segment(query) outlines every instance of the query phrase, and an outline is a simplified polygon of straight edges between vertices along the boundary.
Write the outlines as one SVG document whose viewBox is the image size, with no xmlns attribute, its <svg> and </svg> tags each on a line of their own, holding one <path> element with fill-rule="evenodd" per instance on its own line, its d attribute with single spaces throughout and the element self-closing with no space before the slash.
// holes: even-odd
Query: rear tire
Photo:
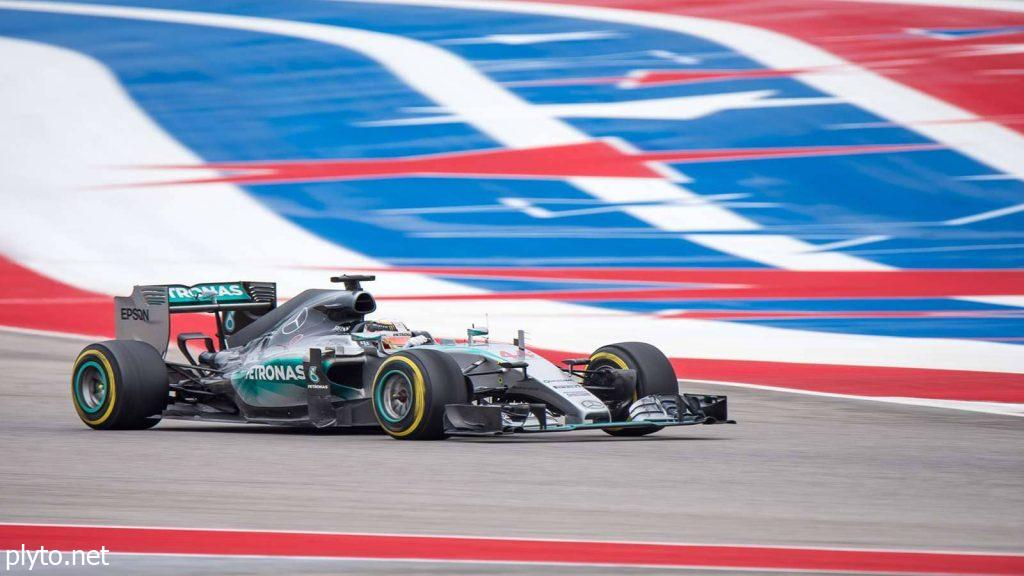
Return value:
<svg viewBox="0 0 1024 576">
<path fill-rule="evenodd" d="M 635 370 L 637 375 L 637 392 L 632 401 L 653 394 L 679 394 L 679 388 L 675 373 L 668 358 L 655 346 L 641 342 L 624 342 L 601 347 L 591 355 L 588 370 L 605 368 Z M 603 429 L 609 435 L 629 437 L 641 436 L 655 432 L 663 428 L 658 426 L 644 427 L 612 428 Z M 612 414 L 613 420 L 625 420 L 628 416 L 628 405 L 625 410 Z"/>
<path fill-rule="evenodd" d="M 87 346 L 76 359 L 71 378 L 71 394 L 74 407 L 81 420 L 92 429 L 138 430 L 150 428 L 159 422 L 168 399 L 169 381 L 165 364 L 159 352 L 147 343 L 127 340 L 111 340 Z"/>
<path fill-rule="evenodd" d="M 412 349 L 397 352 L 389 356 L 379 367 L 374 377 L 371 392 L 371 398 L 375 416 L 385 431 L 394 438 L 425 440 L 446 438 L 444 431 L 445 405 L 469 402 L 463 374 L 458 364 L 450 355 L 432 349 Z"/>
</svg>

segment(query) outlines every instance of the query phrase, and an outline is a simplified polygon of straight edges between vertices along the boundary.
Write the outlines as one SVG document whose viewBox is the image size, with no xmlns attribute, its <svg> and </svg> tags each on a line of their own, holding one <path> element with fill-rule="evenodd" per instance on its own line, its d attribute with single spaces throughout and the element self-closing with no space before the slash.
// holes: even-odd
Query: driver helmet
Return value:
<svg viewBox="0 0 1024 576">
<path fill-rule="evenodd" d="M 399 321 L 383 320 L 373 320 L 367 322 L 364 328 L 364 332 L 372 335 L 377 334 L 381 334 L 381 345 L 386 350 L 390 350 L 399 349 L 407 346 L 412 335 L 410 331 L 405 324 Z"/>
</svg>

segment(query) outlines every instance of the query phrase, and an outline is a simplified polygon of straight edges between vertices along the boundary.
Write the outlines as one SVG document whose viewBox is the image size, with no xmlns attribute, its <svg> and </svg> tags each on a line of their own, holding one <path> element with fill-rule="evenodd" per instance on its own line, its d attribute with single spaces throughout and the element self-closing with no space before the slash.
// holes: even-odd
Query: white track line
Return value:
<svg viewBox="0 0 1024 576">
<path fill-rule="evenodd" d="M 822 392 L 802 389 L 726 381 L 708 380 L 680 379 L 680 384 L 694 383 L 726 386 L 812 396 L 851 400 L 861 400 L 918 407 L 937 408 L 1007 416 L 1024 417 L 1024 404 L 1012 403 L 967 401 L 906 397 L 886 397 Z"/>
<path fill-rule="evenodd" d="M 5 332 L 33 336 L 48 337 L 86 342 L 96 342 L 105 340 L 110 338 L 108 336 L 81 334 L 44 330 L 32 329 L 14 326 L 0 325 L 0 332 Z"/>
</svg>

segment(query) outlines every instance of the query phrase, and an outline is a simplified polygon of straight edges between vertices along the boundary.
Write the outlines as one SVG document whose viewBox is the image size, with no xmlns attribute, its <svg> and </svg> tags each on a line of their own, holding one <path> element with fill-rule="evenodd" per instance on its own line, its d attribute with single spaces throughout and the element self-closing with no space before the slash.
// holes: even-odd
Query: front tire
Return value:
<svg viewBox="0 0 1024 576">
<path fill-rule="evenodd" d="M 106 429 L 134 430 L 150 428 L 159 422 L 168 399 L 169 381 L 165 364 L 159 352 L 146 342 L 111 340 L 87 346 L 76 359 L 71 378 L 71 394 L 74 407 L 81 420 L 92 429 Z"/>
<path fill-rule="evenodd" d="M 426 349 L 411 349 L 397 352 L 389 356 L 379 367 L 374 377 L 371 392 L 372 405 L 378 422 L 389 435 L 397 439 L 415 439 L 424 440 L 445 438 L 444 427 L 445 405 L 468 402 L 468 394 L 463 375 L 458 363 L 449 355 L 436 350 Z"/>
<path fill-rule="evenodd" d="M 613 369 L 629 369 L 637 372 L 637 392 L 631 400 L 635 401 L 642 397 L 654 394 L 679 394 L 679 388 L 675 373 L 668 358 L 655 346 L 641 342 L 624 342 L 601 347 L 591 355 L 588 370 Z M 642 436 L 661 430 L 659 426 L 643 427 L 607 428 L 603 431 L 614 436 Z M 613 420 L 625 420 L 628 416 L 628 404 L 621 409 L 612 413 Z"/>
</svg>

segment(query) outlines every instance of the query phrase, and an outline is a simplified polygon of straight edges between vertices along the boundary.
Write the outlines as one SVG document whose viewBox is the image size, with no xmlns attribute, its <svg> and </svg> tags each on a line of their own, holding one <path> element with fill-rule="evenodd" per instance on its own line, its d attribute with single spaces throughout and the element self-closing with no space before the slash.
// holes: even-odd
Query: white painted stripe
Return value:
<svg viewBox="0 0 1024 576">
<path fill-rule="evenodd" d="M 747 258 L 750 253 L 758 254 L 758 261 L 777 267 L 794 270 L 888 270 L 893 268 L 886 265 L 872 262 L 847 254 L 817 250 L 811 245 L 787 236 L 778 235 L 696 234 L 686 234 L 686 239 L 713 249 Z"/>
<path fill-rule="evenodd" d="M 15 326 L 0 325 L 0 331 L 33 336 L 48 337 L 86 342 L 94 342 L 108 339 L 109 337 L 96 334 L 81 334 L 24 328 Z"/>
<path fill-rule="evenodd" d="M 623 207 L 622 211 L 640 220 L 666 231 L 739 231 L 760 229 L 756 223 L 731 211 L 727 211 L 714 204 L 700 203 L 701 196 L 691 192 L 683 186 L 666 181 L 636 178 L 572 178 L 569 182 L 599 199 L 614 203 L 641 202 L 666 202 L 661 205 Z M 758 252 L 758 260 L 763 254 Z"/>
<path fill-rule="evenodd" d="M 1024 211 L 1024 203 L 1019 204 L 972 215 L 953 219 L 943 222 L 944 225 L 955 226 L 993 219 L 1012 214 Z"/>
<path fill-rule="evenodd" d="M 552 117 L 567 118 L 635 119 L 656 120 L 690 120 L 704 117 L 730 110 L 831 105 L 842 103 L 841 99 L 826 97 L 791 98 L 771 98 L 778 93 L 772 89 L 746 92 L 732 92 L 649 99 L 627 100 L 612 102 L 541 104 L 527 106 L 540 109 Z M 449 123 L 465 121 L 460 115 L 440 115 L 364 122 L 359 125 L 374 126 L 393 126 Z M 476 103 L 475 117 L 494 117 L 510 120 L 516 118 L 522 107 L 504 108 L 490 102 Z M 445 114 L 451 112 L 446 107 L 409 107 L 402 110 L 412 113 Z M 531 109 L 531 116 L 537 113 Z"/>
<path fill-rule="evenodd" d="M 982 45 L 976 44 L 969 49 L 957 53 L 949 57 L 975 57 L 997 55 L 1024 54 L 1024 43 L 1017 43 L 1015 44 L 986 44 Z"/>
<path fill-rule="evenodd" d="M 840 99 L 824 97 L 794 98 L 770 98 L 777 93 L 771 90 L 686 96 L 665 98 L 592 103 L 549 104 L 539 105 L 556 117 L 575 118 L 640 119 L 651 120 L 687 120 L 701 118 L 730 110 L 789 107 L 831 105 L 841 103 Z"/>
<path fill-rule="evenodd" d="M 888 240 L 891 236 L 881 235 L 869 235 L 861 237 L 819 245 L 816 247 L 815 251 L 825 251 L 856 246 Z"/>
<path fill-rule="evenodd" d="M 1002 174 L 984 174 L 986 175 L 963 176 L 958 178 L 959 180 L 970 181 L 1002 181 L 1019 180 L 1018 177 Z"/>
<path fill-rule="evenodd" d="M 981 303 L 985 303 L 997 305 L 1024 308 L 1024 296 L 1018 295 L 1006 295 L 1002 296 L 985 296 L 963 297 L 959 299 Z"/>
<path fill-rule="evenodd" d="M 622 37 L 620 33 L 605 31 L 580 31 L 576 32 L 527 34 L 497 34 L 479 37 L 444 39 L 438 43 L 449 45 L 488 44 L 526 45 L 556 42 L 598 40 Z"/>
</svg>

